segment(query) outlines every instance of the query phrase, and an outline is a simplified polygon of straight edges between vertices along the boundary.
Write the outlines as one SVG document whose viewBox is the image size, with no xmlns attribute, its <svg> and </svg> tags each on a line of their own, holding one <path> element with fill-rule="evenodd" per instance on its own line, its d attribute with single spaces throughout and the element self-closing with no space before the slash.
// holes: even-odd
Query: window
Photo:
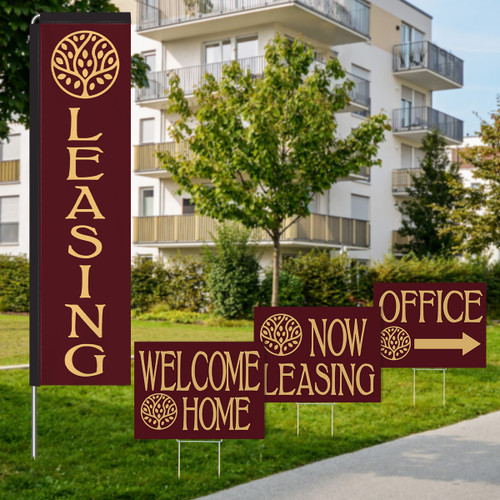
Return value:
<svg viewBox="0 0 500 500">
<path fill-rule="evenodd" d="M 424 152 L 419 148 L 415 148 L 406 144 L 401 144 L 401 168 L 406 169 L 419 168 L 422 160 L 424 156 Z"/>
<path fill-rule="evenodd" d="M 185 215 L 191 215 L 195 214 L 195 203 L 189 198 L 183 198 L 182 201 L 182 214 Z"/>
<path fill-rule="evenodd" d="M 370 209 L 370 199 L 369 197 L 351 194 L 351 217 L 354 219 L 362 220 L 366 221 L 370 219 L 369 215 Z"/>
<path fill-rule="evenodd" d="M 251 36 L 241 37 L 237 38 L 236 43 L 236 57 L 238 60 L 247 58 L 256 57 L 258 54 L 258 38 L 256 34 Z"/>
<path fill-rule="evenodd" d="M 150 118 L 146 119 L 140 119 L 140 144 L 154 143 L 154 118 Z"/>
<path fill-rule="evenodd" d="M 360 102 L 364 102 L 365 96 L 369 96 L 369 85 L 371 72 L 359 66 L 353 64 L 351 67 L 351 72 L 354 77 L 362 78 L 362 81 L 357 83 L 355 82 L 355 86 L 352 91 L 355 94 L 359 94 L 358 99 Z M 367 117 L 370 113 L 369 109 L 365 111 L 359 111 L 352 113 L 361 117 Z"/>
<path fill-rule="evenodd" d="M 153 216 L 153 210 L 154 204 L 153 206 L 154 196 L 154 188 L 140 188 L 140 196 L 139 216 Z"/>
<path fill-rule="evenodd" d="M 402 85 L 401 108 L 401 127 L 420 126 L 425 122 L 426 112 L 424 108 L 426 104 L 426 96 L 422 93 Z"/>
<path fill-rule="evenodd" d="M 20 134 L 14 134 L 8 136 L 8 141 L 0 143 L 0 161 L 16 160 L 20 160 L 21 147 Z"/>
<path fill-rule="evenodd" d="M 149 66 L 150 67 L 150 71 L 152 72 L 156 71 L 156 52 L 154 51 L 149 51 L 147 52 L 142 52 L 141 54 L 145 61 Z"/>
<path fill-rule="evenodd" d="M 419 46 L 423 44 L 417 42 L 423 42 L 424 38 L 424 33 L 409 25 L 402 23 L 401 28 L 401 44 L 403 44 L 401 54 L 401 67 L 408 67 L 421 64 L 421 51 Z"/>
<path fill-rule="evenodd" d="M 10 197 L 0 197 L 0 244 L 18 244 L 19 224 L 19 196 L 12 196 Z"/>
<path fill-rule="evenodd" d="M 207 64 L 220 63 L 218 62 L 228 61 L 232 59 L 231 43 L 229 39 L 218 41 L 205 44 L 205 63 Z"/>
</svg>

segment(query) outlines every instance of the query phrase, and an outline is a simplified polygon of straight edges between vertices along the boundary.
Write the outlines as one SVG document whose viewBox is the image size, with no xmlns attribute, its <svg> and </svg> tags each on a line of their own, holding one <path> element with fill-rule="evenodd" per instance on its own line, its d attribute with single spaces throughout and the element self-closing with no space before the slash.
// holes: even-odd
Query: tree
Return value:
<svg viewBox="0 0 500 500">
<path fill-rule="evenodd" d="M 225 223 L 218 227 L 217 232 L 213 237 L 215 245 L 214 252 L 207 248 L 205 252 L 205 259 L 207 266 L 207 281 L 209 292 L 214 304 L 216 313 L 228 319 L 239 319 L 251 317 L 258 298 L 259 286 L 259 264 L 257 256 L 257 248 L 253 245 L 249 244 L 250 234 L 249 230 L 236 223 Z"/>
<path fill-rule="evenodd" d="M 29 129 L 29 27 L 32 19 L 37 13 L 48 12 L 114 12 L 118 10 L 110 0 L 30 0 L 22 2 L 13 2 L 9 0 L 0 0 L 0 141 L 8 138 L 10 124 L 19 123 Z M 142 87 L 148 84 L 146 73 L 149 67 L 140 55 L 136 54 L 132 56 L 132 83 Z"/>
<path fill-rule="evenodd" d="M 497 103 L 497 110 L 491 114 L 491 124 L 483 120 L 480 127 L 480 137 L 483 145 L 467 148 L 459 153 L 462 161 L 472 166 L 473 181 L 469 187 L 458 183 L 451 184 L 459 201 L 455 208 L 449 215 L 449 224 L 444 232 L 454 232 L 458 240 L 457 251 L 472 254 L 480 254 L 491 246 L 500 248 L 500 97 Z"/>
<path fill-rule="evenodd" d="M 388 127 L 385 115 L 376 115 L 366 120 L 345 138 L 336 137 L 337 126 L 335 114 L 349 102 L 348 91 L 353 86 L 353 82 L 336 83 L 346 76 L 337 60 L 329 60 L 323 68 L 314 64 L 314 50 L 301 41 L 290 42 L 287 38 L 279 36 L 266 47 L 264 74 L 256 75 L 242 69 L 236 60 L 224 67 L 220 83 L 212 74 L 206 73 L 199 88 L 194 91 L 195 104 L 186 99 L 177 76 L 171 76 L 168 112 L 177 114 L 179 118 L 170 129 L 176 142 L 188 141 L 190 152 L 173 156 L 168 153 L 160 154 L 161 160 L 181 189 L 190 193 L 199 212 L 219 220 L 235 220 L 250 228 L 262 228 L 271 239 L 274 251 L 272 306 L 278 305 L 278 279 L 280 256 L 280 237 L 288 227 L 302 217 L 309 215 L 309 205 L 315 193 L 322 193 L 336 181 L 363 167 L 381 163 L 374 157 Z"/>
<path fill-rule="evenodd" d="M 397 205 L 402 216 L 402 226 L 399 231 L 400 235 L 409 237 L 408 243 L 397 245 L 398 249 L 403 251 L 412 252 L 418 257 L 431 256 L 451 256 L 456 242 L 456 238 L 453 232 L 442 233 L 442 229 L 446 226 L 449 211 L 453 210 L 458 201 L 457 195 L 451 186 L 451 182 L 460 183 L 460 176 L 458 172 L 458 164 L 450 162 L 445 149 L 446 144 L 444 139 L 436 130 L 429 133 L 424 137 L 421 148 L 424 153 L 419 172 L 411 175 L 413 184 L 408 189 L 409 200 Z"/>
</svg>

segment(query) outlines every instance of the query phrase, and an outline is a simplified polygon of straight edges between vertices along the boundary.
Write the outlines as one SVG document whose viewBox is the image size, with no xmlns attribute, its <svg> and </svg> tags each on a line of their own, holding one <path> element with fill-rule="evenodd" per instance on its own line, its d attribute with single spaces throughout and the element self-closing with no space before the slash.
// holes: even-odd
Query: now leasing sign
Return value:
<svg viewBox="0 0 500 500">
<path fill-rule="evenodd" d="M 289 307 L 258 307 L 254 313 L 254 332 L 255 340 L 260 342 L 265 350 L 264 380 L 265 398 L 267 402 L 379 402 L 381 397 L 380 390 L 380 315 L 376 308 L 336 307 Z"/>
<path fill-rule="evenodd" d="M 31 385 L 64 384 L 80 385 L 130 384 L 130 150 L 130 14 L 41 14 L 38 23 L 31 26 L 31 121 L 31 256 L 31 322 L 30 371 Z"/>
<path fill-rule="evenodd" d="M 249 342 L 135 342 L 135 355 L 134 393 L 135 401 L 135 438 L 142 439 L 260 439 L 264 437 L 263 355 L 258 344 Z"/>
<path fill-rule="evenodd" d="M 374 305 L 379 307 L 382 321 L 382 327 L 380 332 L 382 363 L 384 367 L 434 368 L 471 367 L 486 367 L 486 285 L 482 283 L 375 283 L 374 288 Z"/>
</svg>

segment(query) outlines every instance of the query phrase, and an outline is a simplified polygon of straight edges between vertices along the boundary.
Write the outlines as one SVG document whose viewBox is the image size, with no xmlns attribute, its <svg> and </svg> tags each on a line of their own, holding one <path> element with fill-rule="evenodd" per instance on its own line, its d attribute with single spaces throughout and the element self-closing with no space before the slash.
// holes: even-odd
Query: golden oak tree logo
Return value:
<svg viewBox="0 0 500 500">
<path fill-rule="evenodd" d="M 411 339 L 409 334 L 403 328 L 396 326 L 390 326 L 381 331 L 381 350 L 382 356 L 391 361 L 403 359 L 409 352 L 411 345 Z"/>
<path fill-rule="evenodd" d="M 277 356 L 285 356 L 291 354 L 299 347 L 302 339 L 302 330 L 298 321 L 290 315 L 284 314 L 276 314 L 266 319 L 261 328 L 260 333 L 260 339 L 263 343 L 266 350 L 270 353 Z"/>
<path fill-rule="evenodd" d="M 143 402 L 141 406 L 141 418 L 146 425 L 152 429 L 157 430 L 164 430 L 171 426 L 175 421 L 177 417 L 178 411 L 176 403 L 171 397 L 161 393 L 156 393 L 147 397 Z"/>
<path fill-rule="evenodd" d="M 87 99 L 93 98 L 101 95 L 111 88 L 116 79 L 119 72 L 119 63 L 118 52 L 109 39 L 97 32 L 84 30 L 74 32 L 66 36 L 58 43 L 53 52 L 51 60 L 51 68 L 53 77 L 60 88 L 66 93 L 76 98 Z"/>
</svg>

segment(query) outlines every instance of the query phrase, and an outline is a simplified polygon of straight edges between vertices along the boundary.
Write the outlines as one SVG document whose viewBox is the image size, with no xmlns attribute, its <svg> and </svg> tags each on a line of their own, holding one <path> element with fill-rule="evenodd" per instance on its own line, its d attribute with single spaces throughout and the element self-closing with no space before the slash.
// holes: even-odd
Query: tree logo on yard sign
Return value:
<svg viewBox="0 0 500 500">
<path fill-rule="evenodd" d="M 87 99 L 98 97 L 110 89 L 117 77 L 120 65 L 117 50 L 108 38 L 94 31 L 83 30 L 71 33 L 63 38 L 57 45 L 52 53 L 51 64 L 52 75 L 58 86 L 66 93 L 76 98 Z"/>
<path fill-rule="evenodd" d="M 266 319 L 261 328 L 260 333 L 260 339 L 263 343 L 266 350 L 270 353 L 277 356 L 285 356 L 291 354 L 299 347 L 302 339 L 302 330 L 298 321 L 290 315 L 284 314 L 276 314 Z"/>
<path fill-rule="evenodd" d="M 381 331 L 381 352 L 383 357 L 391 361 L 403 359 L 409 352 L 411 347 L 411 339 L 409 334 L 403 328 L 396 326 L 390 326 Z"/>
<path fill-rule="evenodd" d="M 164 430 L 171 426 L 176 420 L 178 412 L 176 403 L 171 397 L 161 393 L 156 393 L 147 397 L 143 402 L 141 406 L 141 418 L 146 425 L 152 429 L 157 430 Z"/>
</svg>

